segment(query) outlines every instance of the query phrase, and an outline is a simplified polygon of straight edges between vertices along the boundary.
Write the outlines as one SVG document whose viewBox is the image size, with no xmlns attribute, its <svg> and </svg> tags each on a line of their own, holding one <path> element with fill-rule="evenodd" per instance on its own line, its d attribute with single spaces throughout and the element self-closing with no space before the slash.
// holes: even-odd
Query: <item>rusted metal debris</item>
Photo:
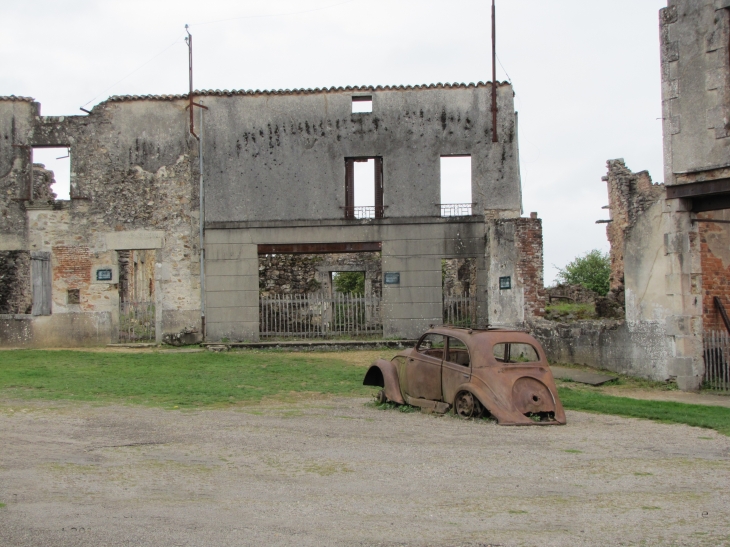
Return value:
<svg viewBox="0 0 730 547">
<path fill-rule="evenodd" d="M 566 424 L 566 418 L 544 350 L 536 339 L 525 332 L 502 329 L 478 330 L 444 326 L 431 329 L 424 334 L 414 348 L 401 352 L 390 361 L 379 359 L 372 364 L 364 378 L 364 385 L 383 387 L 377 396 L 378 403 L 391 402 L 416 406 L 438 413 L 444 413 L 451 409 L 457 415 L 464 418 L 491 416 L 501 425 L 539 425 Z"/>
</svg>

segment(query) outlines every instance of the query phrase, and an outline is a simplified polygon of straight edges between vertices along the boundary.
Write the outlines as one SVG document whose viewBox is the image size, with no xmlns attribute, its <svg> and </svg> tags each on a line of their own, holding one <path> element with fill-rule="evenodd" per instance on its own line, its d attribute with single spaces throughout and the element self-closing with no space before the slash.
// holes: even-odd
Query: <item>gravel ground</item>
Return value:
<svg viewBox="0 0 730 547">
<path fill-rule="evenodd" d="M 486 421 L 460 421 L 455 418 L 375 409 L 362 400 L 325 398 L 206 411 L 169 411 L 144 407 L 0 401 L 0 503 L 0 544 L 4 546 L 348 546 L 485 546 L 730 545 L 730 439 L 709 430 L 569 411 L 565 427 L 501 427 Z"/>
</svg>

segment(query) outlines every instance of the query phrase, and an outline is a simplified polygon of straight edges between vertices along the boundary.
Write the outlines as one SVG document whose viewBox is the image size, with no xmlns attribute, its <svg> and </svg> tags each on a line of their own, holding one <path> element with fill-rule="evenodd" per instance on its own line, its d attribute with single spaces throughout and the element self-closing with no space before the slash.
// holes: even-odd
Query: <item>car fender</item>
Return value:
<svg viewBox="0 0 730 547">
<path fill-rule="evenodd" d="M 525 423 L 532 423 L 529 419 L 518 413 L 506 409 L 504 404 L 496 400 L 495 394 L 481 385 L 472 383 L 465 383 L 458 387 L 456 393 L 463 391 L 471 392 L 500 425 L 515 425 Z"/>
<path fill-rule="evenodd" d="M 383 387 L 387 398 L 389 400 L 399 404 L 406 404 L 401 394 L 397 369 L 393 363 L 382 359 L 377 359 L 369 368 L 364 378 L 363 385 Z"/>
</svg>

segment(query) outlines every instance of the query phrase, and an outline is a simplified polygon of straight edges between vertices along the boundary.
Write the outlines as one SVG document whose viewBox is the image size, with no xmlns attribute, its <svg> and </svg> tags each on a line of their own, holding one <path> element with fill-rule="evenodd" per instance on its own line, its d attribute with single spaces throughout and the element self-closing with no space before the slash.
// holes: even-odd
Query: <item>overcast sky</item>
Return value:
<svg viewBox="0 0 730 547">
<path fill-rule="evenodd" d="M 25 0 L 0 4 L 0 94 L 30 96 L 41 102 L 43 115 L 74 115 L 111 95 L 186 93 L 188 77 L 184 25 L 189 22 L 195 45 L 195 87 L 199 89 L 267 89 L 334 86 L 488 81 L 491 77 L 489 0 L 266 0 L 209 0 L 205 2 L 186 0 Z M 545 281 L 551 284 L 559 267 L 592 248 L 608 249 L 604 226 L 594 222 L 606 216 L 605 160 L 623 157 L 632 170 L 649 170 L 655 182 L 663 182 L 662 163 L 658 12 L 667 0 L 498 0 L 498 79 L 513 81 L 518 112 L 524 214 L 537 210 L 544 223 Z"/>
</svg>

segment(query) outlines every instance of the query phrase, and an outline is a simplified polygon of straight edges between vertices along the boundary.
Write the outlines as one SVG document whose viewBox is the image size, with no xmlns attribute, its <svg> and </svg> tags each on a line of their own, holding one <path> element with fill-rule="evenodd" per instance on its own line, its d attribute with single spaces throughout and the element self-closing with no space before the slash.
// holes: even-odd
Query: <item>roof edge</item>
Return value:
<svg viewBox="0 0 730 547">
<path fill-rule="evenodd" d="M 9 96 L 0 96 L 0 101 L 13 101 L 28 102 L 30 103 L 35 102 L 35 99 L 30 97 L 26 97 L 11 95 Z"/>
<path fill-rule="evenodd" d="M 492 86 L 491 82 L 479 82 L 475 83 L 442 83 L 415 85 L 337 86 L 319 88 L 282 89 L 274 90 L 218 90 L 193 90 L 193 96 L 246 96 L 291 95 L 307 95 L 314 94 L 352 92 L 356 93 L 367 92 L 390 91 L 405 91 L 418 90 L 467 88 L 482 88 Z M 186 94 L 156 95 L 118 95 L 112 96 L 98 104 L 114 102 L 149 100 L 169 101 L 184 100 L 188 99 L 190 95 Z M 511 82 L 497 82 L 498 86 L 510 86 Z"/>
</svg>

